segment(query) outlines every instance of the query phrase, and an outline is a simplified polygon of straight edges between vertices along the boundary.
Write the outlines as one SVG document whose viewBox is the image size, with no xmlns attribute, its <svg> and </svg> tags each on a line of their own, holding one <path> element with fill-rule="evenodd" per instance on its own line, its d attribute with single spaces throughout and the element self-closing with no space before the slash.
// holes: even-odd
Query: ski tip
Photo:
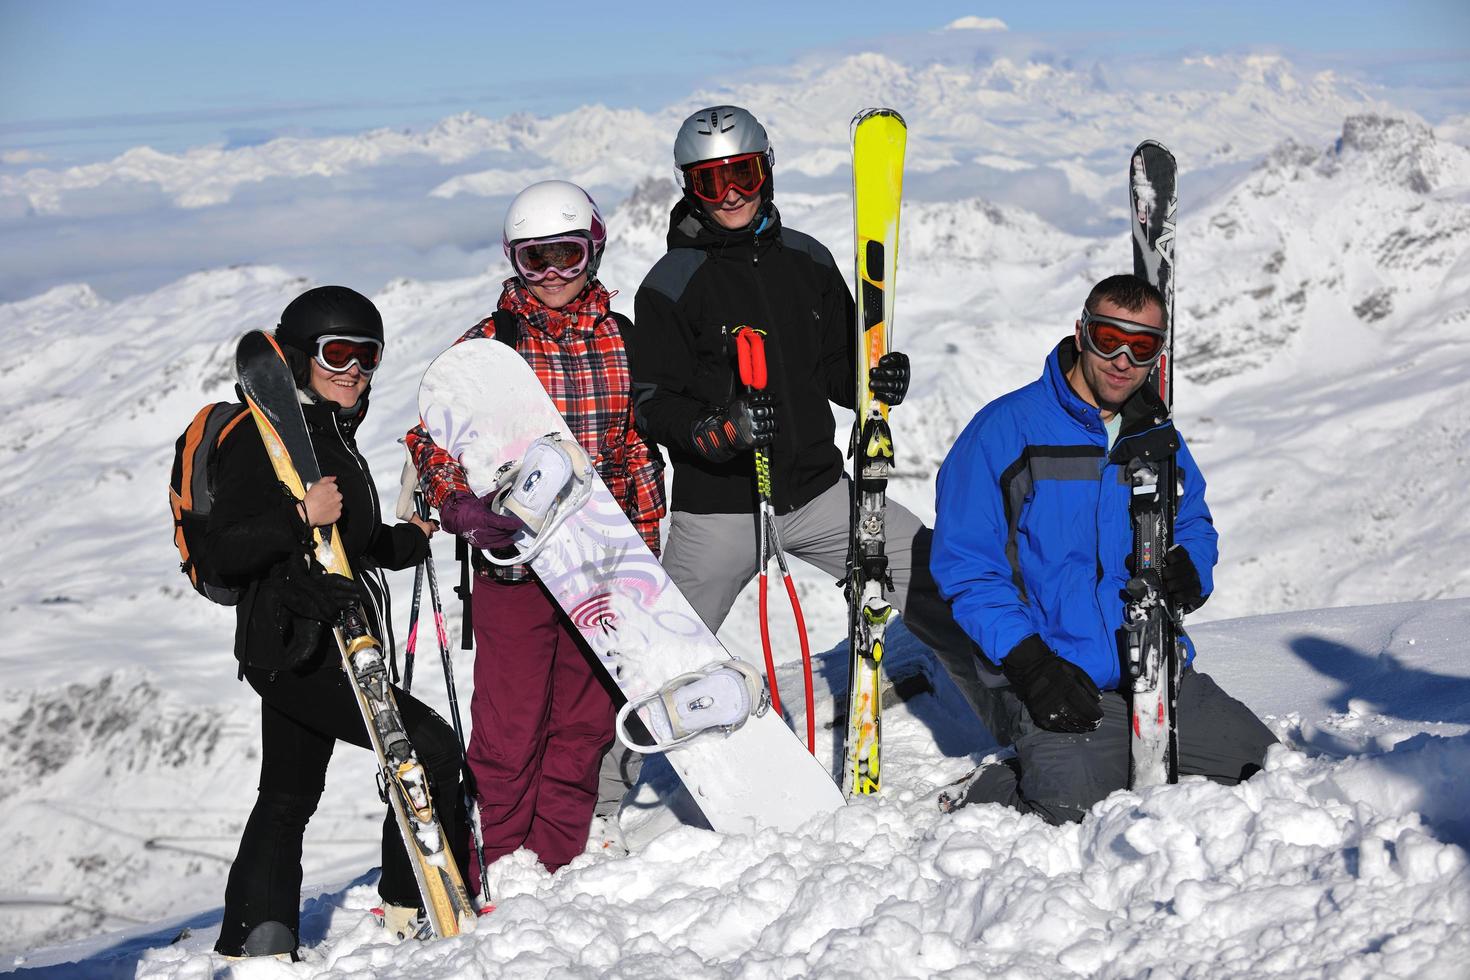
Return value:
<svg viewBox="0 0 1470 980">
<path fill-rule="evenodd" d="M 900 112 L 894 109 L 885 107 L 871 107 L 861 110 L 855 114 L 852 120 L 854 126 L 867 119 L 875 117 L 892 117 L 901 125 L 907 128 L 906 122 Z"/>
<path fill-rule="evenodd" d="M 1138 144 L 1133 152 L 1134 156 L 1142 155 L 1146 150 L 1152 150 L 1157 151 L 1165 155 L 1172 160 L 1174 157 L 1173 153 L 1161 142 L 1152 138 L 1144 140 Z"/>
</svg>

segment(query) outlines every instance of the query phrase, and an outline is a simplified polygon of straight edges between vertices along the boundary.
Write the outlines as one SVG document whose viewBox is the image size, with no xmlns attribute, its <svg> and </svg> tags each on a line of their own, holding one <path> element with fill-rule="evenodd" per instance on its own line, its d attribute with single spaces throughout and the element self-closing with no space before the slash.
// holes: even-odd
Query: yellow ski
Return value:
<svg viewBox="0 0 1470 980">
<path fill-rule="evenodd" d="M 856 276 L 857 399 L 851 451 L 856 499 L 849 557 L 850 683 L 843 785 L 846 795 L 878 793 L 881 783 L 881 706 L 879 684 L 886 629 L 895 612 L 885 595 L 893 590 L 885 548 L 886 483 L 893 470 L 894 454 L 887 404 L 874 398 L 868 387 L 869 370 L 891 347 L 903 167 L 907 130 L 903 118 L 893 109 L 878 108 L 861 111 L 851 123 Z"/>
</svg>

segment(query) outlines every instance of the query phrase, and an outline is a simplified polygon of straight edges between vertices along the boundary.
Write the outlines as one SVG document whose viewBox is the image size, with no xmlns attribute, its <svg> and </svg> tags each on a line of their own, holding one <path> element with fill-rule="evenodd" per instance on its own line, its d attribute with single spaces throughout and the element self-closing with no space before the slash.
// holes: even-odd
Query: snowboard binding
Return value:
<svg viewBox="0 0 1470 980">
<path fill-rule="evenodd" d="M 618 741 L 630 750 L 644 754 L 655 754 L 669 751 L 706 732 L 715 731 L 728 735 L 742 727 L 750 718 L 764 715 L 771 706 L 770 694 L 758 669 L 741 660 L 732 658 L 677 676 L 661 687 L 639 697 L 628 700 L 617 715 L 615 729 Z M 646 706 L 647 711 L 640 715 L 655 741 L 651 744 L 636 742 L 627 729 L 629 718 Z"/>
<path fill-rule="evenodd" d="M 491 494 L 491 506 L 497 513 L 513 515 L 521 520 L 526 529 L 517 538 L 518 547 L 508 558 L 484 552 L 484 557 L 491 563 L 504 566 L 529 563 L 566 519 L 587 501 L 591 494 L 593 471 L 591 460 L 575 439 L 553 432 L 533 440 L 521 459 L 506 463 L 497 472 Z"/>
</svg>

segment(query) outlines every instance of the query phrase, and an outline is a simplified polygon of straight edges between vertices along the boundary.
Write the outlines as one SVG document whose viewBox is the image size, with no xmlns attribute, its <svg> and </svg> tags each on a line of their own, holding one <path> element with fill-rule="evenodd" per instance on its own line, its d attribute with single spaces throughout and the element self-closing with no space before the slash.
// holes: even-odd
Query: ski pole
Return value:
<svg viewBox="0 0 1470 980">
<path fill-rule="evenodd" d="M 815 723 L 813 678 L 808 636 L 800 603 L 788 566 L 775 517 L 771 488 L 769 450 L 763 447 L 755 449 L 755 462 L 760 503 L 759 585 L 758 589 L 759 623 L 772 703 L 777 712 L 781 711 L 769 631 L 768 602 L 768 565 L 773 551 L 794 613 L 802 655 L 808 749 L 815 756 Z M 740 378 L 749 392 L 764 390 L 767 382 L 767 369 L 762 332 L 745 324 L 735 330 Z"/>
<path fill-rule="evenodd" d="M 477 800 L 473 784 L 473 776 L 467 763 L 467 745 L 461 719 L 450 649 L 446 631 L 433 558 L 430 552 L 420 567 L 425 574 L 434 618 L 436 640 L 444 673 L 452 724 L 460 745 L 465 774 L 464 793 L 467 818 L 470 822 L 471 836 L 481 877 L 481 893 L 485 902 L 489 903 L 487 873 Z M 429 506 L 421 490 L 414 490 L 415 509 L 421 519 L 429 520 Z M 414 608 L 414 622 L 417 626 L 418 591 L 416 586 Z M 412 653 L 407 655 L 410 672 L 412 663 Z M 410 642 L 414 635 L 411 630 Z"/>
<path fill-rule="evenodd" d="M 414 668 L 422 589 L 425 571 L 425 564 L 421 562 L 415 569 L 415 575 L 408 634 L 405 643 L 405 665 L 401 687 L 405 693 L 410 693 Z"/>
</svg>

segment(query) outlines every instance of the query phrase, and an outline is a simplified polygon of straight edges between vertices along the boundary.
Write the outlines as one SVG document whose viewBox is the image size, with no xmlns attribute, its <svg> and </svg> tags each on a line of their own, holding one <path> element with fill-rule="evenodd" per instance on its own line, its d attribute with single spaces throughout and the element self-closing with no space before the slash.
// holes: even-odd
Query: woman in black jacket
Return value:
<svg viewBox="0 0 1470 980">
<path fill-rule="evenodd" d="M 306 291 L 285 308 L 275 334 L 295 373 L 304 414 L 323 477 L 296 501 L 277 479 L 257 429 L 248 419 L 234 427 L 221 444 L 206 545 L 221 578 L 247 586 L 237 612 L 235 648 L 241 675 L 262 698 L 262 759 L 259 792 L 228 879 L 222 928 L 215 951 L 229 956 L 293 953 L 298 945 L 302 839 L 324 788 L 325 773 L 337 739 L 370 749 L 370 741 L 329 625 L 349 603 L 362 602 L 375 636 L 384 636 L 382 569 L 403 569 L 424 559 L 435 524 L 418 520 L 391 526 L 382 523 L 379 499 L 354 435 L 366 411 L 372 372 L 381 363 L 383 320 L 371 301 L 347 287 L 327 286 Z M 427 706 L 400 691 L 394 691 L 407 729 L 430 779 L 442 824 L 462 868 L 467 850 L 459 787 L 461 750 L 453 730 Z M 411 917 L 421 898 L 391 809 L 385 822 L 380 896 L 402 918 Z M 358 583 L 307 564 L 312 528 L 335 524 Z"/>
</svg>

